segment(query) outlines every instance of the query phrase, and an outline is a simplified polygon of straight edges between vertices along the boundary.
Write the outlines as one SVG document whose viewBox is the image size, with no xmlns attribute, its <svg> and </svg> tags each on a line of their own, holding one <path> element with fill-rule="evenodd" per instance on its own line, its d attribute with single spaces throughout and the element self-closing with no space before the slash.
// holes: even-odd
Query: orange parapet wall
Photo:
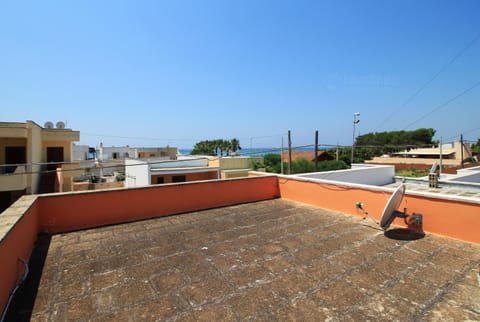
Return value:
<svg viewBox="0 0 480 322">
<path fill-rule="evenodd" d="M 20 259 L 27 261 L 30 257 L 36 239 L 38 234 L 38 213 L 39 207 L 34 200 L 25 207 L 17 207 L 16 205 L 22 203 L 25 198 L 19 200 L 8 210 L 3 213 L 1 218 L 3 221 L 7 217 L 17 217 L 16 221 L 0 241 L 0 315 L 7 304 L 10 295 L 20 280 L 25 271 L 24 265 Z M 7 211 L 13 214 L 7 214 Z"/>
<path fill-rule="evenodd" d="M 368 210 L 370 214 L 378 220 L 391 192 L 384 188 L 342 184 L 333 184 L 311 180 L 301 180 L 280 175 L 279 180 L 279 186 L 281 198 L 301 202 L 344 213 L 360 216 L 365 216 L 354 206 L 358 202 L 362 202 Z M 406 208 L 410 214 L 414 212 L 423 214 L 423 231 L 469 242 L 480 244 L 480 234 L 477 229 L 480 225 L 480 203 L 461 199 L 456 200 L 418 194 L 410 194 L 406 192 L 399 210 Z M 401 219 L 395 219 L 394 224 L 400 226 L 406 226 Z"/>
<path fill-rule="evenodd" d="M 264 200 L 279 197 L 277 179 L 274 175 L 265 177 L 232 179 L 233 180 L 208 181 L 179 184 L 152 186 L 140 188 L 56 195 L 40 199 L 41 210 L 40 221 L 42 230 L 54 233 L 58 232 L 74 230 L 130 221 L 187 212 L 241 203 Z"/>
</svg>

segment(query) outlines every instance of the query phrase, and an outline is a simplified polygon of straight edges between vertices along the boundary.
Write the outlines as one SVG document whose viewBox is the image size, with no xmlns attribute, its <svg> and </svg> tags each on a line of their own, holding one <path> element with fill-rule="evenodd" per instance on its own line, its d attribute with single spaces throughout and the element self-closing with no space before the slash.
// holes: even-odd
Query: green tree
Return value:
<svg viewBox="0 0 480 322">
<path fill-rule="evenodd" d="M 201 141 L 197 143 L 196 143 L 194 147 L 190 153 L 192 155 L 215 155 L 215 147 L 212 141 Z"/>
<path fill-rule="evenodd" d="M 229 155 L 231 151 L 235 152 L 241 149 L 239 140 L 235 138 L 231 140 L 218 139 L 212 140 L 204 140 L 196 143 L 190 154 L 193 155 L 210 155 L 223 156 L 224 154 Z"/>
<path fill-rule="evenodd" d="M 473 154 L 480 154 L 480 138 L 479 138 L 476 143 L 472 144 L 472 150 Z"/>
<path fill-rule="evenodd" d="M 232 152 L 235 154 L 236 154 L 236 152 L 242 149 L 240 145 L 240 141 L 238 139 L 234 138 L 230 141 L 230 143 Z"/>
</svg>

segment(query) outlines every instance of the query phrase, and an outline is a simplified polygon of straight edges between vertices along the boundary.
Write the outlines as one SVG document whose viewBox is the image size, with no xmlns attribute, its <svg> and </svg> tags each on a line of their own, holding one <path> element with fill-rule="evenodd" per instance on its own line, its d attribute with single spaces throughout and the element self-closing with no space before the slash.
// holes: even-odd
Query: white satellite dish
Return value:
<svg viewBox="0 0 480 322">
<path fill-rule="evenodd" d="M 400 216 L 397 210 L 400 205 L 404 195 L 405 191 L 405 185 L 403 184 L 396 189 L 390 197 L 385 206 L 380 218 L 380 227 L 385 230 L 389 227 L 395 218 L 395 217 Z M 403 215 L 406 213 L 402 212 L 401 214 Z"/>
<path fill-rule="evenodd" d="M 56 128 L 59 129 L 64 129 L 65 127 L 65 123 L 61 121 L 60 121 L 56 123 Z"/>
<path fill-rule="evenodd" d="M 406 225 L 411 226 L 421 227 L 423 223 L 423 217 L 421 214 L 413 213 L 411 217 L 407 213 L 406 207 L 403 211 L 397 211 L 402 201 L 403 197 L 405 193 L 405 184 L 401 184 L 392 194 L 386 204 L 380 217 L 380 221 L 378 223 L 363 207 L 363 202 L 356 202 L 356 208 L 361 210 L 364 214 L 368 215 L 370 219 L 380 226 L 383 230 L 387 230 L 390 226 L 396 217 L 403 218 Z"/>
<path fill-rule="evenodd" d="M 44 124 L 44 128 L 48 129 L 52 129 L 54 126 L 54 124 L 52 122 L 48 121 Z"/>
</svg>

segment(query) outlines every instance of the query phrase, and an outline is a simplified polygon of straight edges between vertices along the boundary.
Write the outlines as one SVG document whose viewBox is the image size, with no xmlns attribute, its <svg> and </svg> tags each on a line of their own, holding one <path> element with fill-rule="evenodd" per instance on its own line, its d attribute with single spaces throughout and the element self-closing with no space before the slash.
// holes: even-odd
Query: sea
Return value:
<svg viewBox="0 0 480 322">
<path fill-rule="evenodd" d="M 237 151 L 237 155 L 244 156 L 263 156 L 267 154 L 281 154 L 282 149 L 277 147 L 278 148 L 270 148 L 266 147 L 264 148 L 242 148 L 241 150 Z M 303 147 L 292 147 L 292 151 L 314 151 L 314 146 L 305 146 Z M 180 154 L 186 155 L 190 155 L 192 149 L 180 148 L 178 150 Z M 319 146 L 319 150 L 328 150 L 332 148 L 331 146 Z M 285 146 L 282 151 L 286 151 L 289 149 Z M 231 151 L 229 155 L 232 155 Z"/>
</svg>

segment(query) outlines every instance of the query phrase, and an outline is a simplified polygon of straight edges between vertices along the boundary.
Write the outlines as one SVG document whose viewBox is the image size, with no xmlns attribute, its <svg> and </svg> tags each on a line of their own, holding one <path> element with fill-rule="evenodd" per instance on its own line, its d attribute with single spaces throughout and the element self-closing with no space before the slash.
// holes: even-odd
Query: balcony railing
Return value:
<svg viewBox="0 0 480 322">
<path fill-rule="evenodd" d="M 0 165 L 0 191 L 15 191 L 22 190 L 27 188 L 27 180 L 26 165 Z"/>
</svg>

